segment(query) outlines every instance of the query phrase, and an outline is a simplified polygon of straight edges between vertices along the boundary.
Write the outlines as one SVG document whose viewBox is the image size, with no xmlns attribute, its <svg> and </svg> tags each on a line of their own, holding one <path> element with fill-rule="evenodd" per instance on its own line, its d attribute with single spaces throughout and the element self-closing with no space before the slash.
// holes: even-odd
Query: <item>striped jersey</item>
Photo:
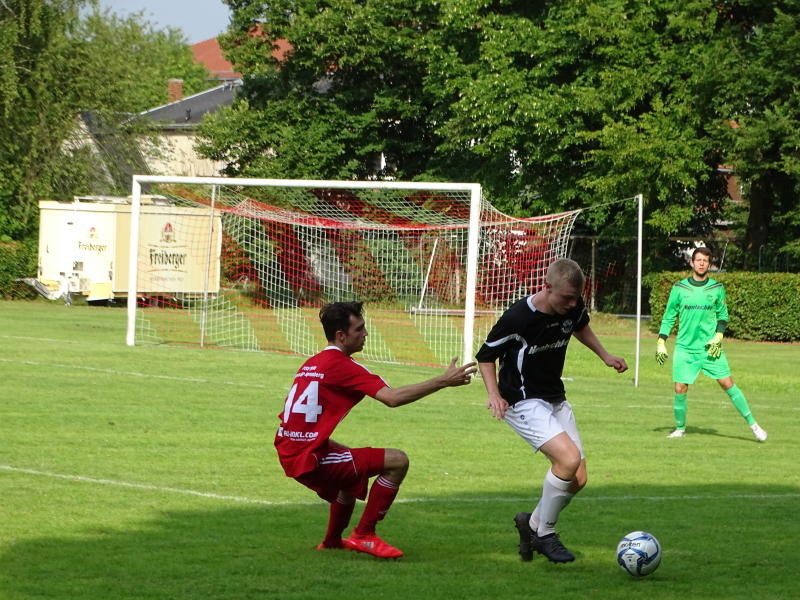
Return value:
<svg viewBox="0 0 800 600">
<path fill-rule="evenodd" d="M 533 303 L 533 295 L 516 302 L 503 313 L 488 335 L 476 356 L 477 362 L 493 362 L 499 359 L 498 387 L 503 398 L 511 405 L 523 399 L 538 398 L 553 402 L 565 400 L 565 390 L 561 378 L 568 344 L 573 332 L 583 329 L 589 322 L 589 317 L 582 299 L 565 315 L 547 314 L 537 310 Z"/>
<path fill-rule="evenodd" d="M 305 362 L 298 371 L 279 417 L 281 422 L 274 440 L 280 462 L 287 476 L 295 477 L 314 470 L 318 465 L 318 456 L 326 454 L 328 442 L 338 424 L 345 418 L 351 409 L 367 395 L 374 397 L 387 383 L 345 354 L 337 346 L 329 346 Z"/>
<path fill-rule="evenodd" d="M 722 284 L 710 278 L 703 281 L 696 281 L 692 275 L 673 284 L 661 323 L 659 334 L 668 337 L 677 319 L 679 322 L 676 343 L 676 347 L 689 352 L 706 352 L 705 346 L 717 331 L 724 331 L 728 318 L 725 289 Z"/>
</svg>

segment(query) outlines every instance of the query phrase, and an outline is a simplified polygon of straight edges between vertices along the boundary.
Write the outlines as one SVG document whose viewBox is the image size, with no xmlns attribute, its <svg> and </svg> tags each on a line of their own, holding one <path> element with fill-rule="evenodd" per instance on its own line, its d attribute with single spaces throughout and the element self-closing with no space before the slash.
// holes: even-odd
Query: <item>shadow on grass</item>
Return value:
<svg viewBox="0 0 800 600">
<path fill-rule="evenodd" d="M 691 426 L 687 425 L 685 431 L 687 432 L 685 437 L 700 436 L 711 436 L 729 439 L 742 440 L 756 444 L 760 443 L 754 437 L 747 426 L 742 424 L 743 431 L 741 435 L 730 435 L 719 433 L 718 429 Z M 655 427 L 652 431 L 659 432 L 663 432 L 665 436 L 676 429 L 672 426 Z"/>
<path fill-rule="evenodd" d="M 796 591 L 793 580 L 795 541 L 800 535 L 796 513 L 800 490 L 791 486 L 708 486 L 687 488 L 664 486 L 598 486 L 575 500 L 564 513 L 560 525 L 563 540 L 579 557 L 570 565 L 553 565 L 538 557 L 531 563 L 521 563 L 516 554 L 517 537 L 511 520 L 517 511 L 529 509 L 525 502 L 465 495 L 455 498 L 431 497 L 429 501 L 397 503 L 380 527 L 380 534 L 406 551 L 406 556 L 396 561 L 382 561 L 366 555 L 343 551 L 314 551 L 323 535 L 327 516 L 327 505 L 283 505 L 168 512 L 125 529 L 87 529 L 62 537 L 47 536 L 15 541 L 7 540 L 0 558 L 0 598 L 156 599 L 173 598 L 281 599 L 372 598 L 513 598 L 536 597 L 571 598 L 617 598 L 637 591 L 649 597 L 782 598 Z M 614 550 L 621 535 L 638 528 L 653 532 L 664 546 L 664 562 L 653 576 L 638 581 L 626 575 L 614 564 Z M 504 491 L 510 499 L 526 495 L 524 490 Z"/>
</svg>

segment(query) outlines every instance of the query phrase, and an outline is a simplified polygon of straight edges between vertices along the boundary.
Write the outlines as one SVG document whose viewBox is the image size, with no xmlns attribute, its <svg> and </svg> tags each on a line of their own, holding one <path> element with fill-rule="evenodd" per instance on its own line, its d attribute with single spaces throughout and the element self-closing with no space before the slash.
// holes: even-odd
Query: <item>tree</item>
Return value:
<svg viewBox="0 0 800 600">
<path fill-rule="evenodd" d="M 208 120 L 203 130 L 208 141 L 204 148 L 208 156 L 228 162 L 228 173 L 267 176 L 357 177 L 388 176 L 409 179 L 422 173 L 439 141 L 430 118 L 431 98 L 421 84 L 428 60 L 421 52 L 424 26 L 436 9 L 434 3 L 391 0 L 384 2 L 251 2 L 239 0 L 229 3 L 233 10 L 232 28 L 220 40 L 238 69 L 248 73 L 239 105 Z M 288 57 L 280 63 L 271 55 L 273 39 L 287 38 L 293 47 Z M 254 25 L 263 21 L 267 24 L 262 36 Z"/>
<path fill-rule="evenodd" d="M 721 165 L 732 163 L 745 181 L 751 204 L 751 236 L 773 216 L 795 223 L 800 218 L 788 202 L 797 187 L 797 101 L 791 91 L 796 82 L 797 0 L 766 3 L 756 0 L 615 0 L 611 1 L 445 0 L 435 3 L 412 0 L 331 0 L 326 2 L 227 0 L 233 11 L 232 26 L 224 40 L 230 58 L 247 77 L 240 103 L 205 123 L 205 150 L 211 158 L 227 161 L 229 173 L 257 176 L 431 178 L 481 182 L 494 204 L 522 216 L 604 203 L 644 193 L 651 238 L 667 242 L 667 235 L 708 235 L 728 206 Z M 271 57 L 271 40 L 286 38 L 294 50 L 280 62 Z M 758 174 L 769 166 L 758 157 L 765 148 L 763 137 L 775 145 L 769 175 Z M 765 77 L 777 85 L 764 86 Z"/>
<path fill-rule="evenodd" d="M 47 171 L 45 165 L 52 163 L 53 156 L 74 125 L 65 124 L 76 116 L 68 107 L 76 101 L 70 91 L 61 84 L 74 73 L 74 63 L 68 59 L 70 52 L 66 32 L 77 19 L 79 2 L 66 0 L 58 3 L 39 1 L 5 1 L 0 6 L 0 37 L 0 65 L 2 76 L 0 139 L 0 205 L 0 234 L 9 234 L 13 237 L 24 236 L 30 229 L 37 197 L 45 194 Z"/>
<path fill-rule="evenodd" d="M 685 78 L 688 58 L 671 67 L 665 63 L 708 42 L 711 28 L 674 27 L 677 41 L 657 33 L 668 26 L 668 14 L 686 3 L 660 1 L 657 8 L 619 3 L 608 9 L 592 3 L 469 2 L 454 0 L 437 4 L 415 1 L 302 3 L 238 1 L 234 3 L 234 29 L 225 37 L 230 56 L 248 75 L 243 102 L 257 117 L 234 108 L 206 130 L 216 140 L 227 120 L 247 142 L 238 148 L 228 143 L 207 146 L 215 158 L 229 159 L 231 171 L 272 175 L 297 165 L 320 166 L 313 156 L 331 151 L 304 140 L 339 140 L 335 166 L 318 175 L 390 175 L 406 178 L 425 176 L 480 180 L 500 203 L 520 211 L 560 209 L 596 196 L 617 197 L 650 190 L 657 199 L 673 198 L 674 189 L 694 188 L 699 174 L 710 177 L 704 148 L 694 142 L 702 115 L 693 112 Z M 264 52 L 266 40 L 247 35 L 256 20 L 264 20 L 272 38 L 286 37 L 295 50 L 279 65 Z M 381 174 L 369 161 L 379 151 L 386 156 L 389 167 Z M 669 184 L 642 189 L 640 182 L 660 180 Z M 663 167 L 673 157 L 683 163 L 678 168 L 673 164 Z M 262 130 L 282 131 L 263 137 Z M 694 218 L 687 210 L 683 223 Z"/>
<path fill-rule="evenodd" d="M 178 31 L 157 31 L 138 14 L 122 20 L 108 12 L 100 12 L 95 1 L 75 0 L 1 0 L 0 5 L 0 165 L 0 235 L 20 240 L 35 231 L 38 199 L 69 198 L 76 194 L 110 192 L 109 183 L 99 176 L 95 158 L 81 141 L 78 114 L 88 110 L 119 138 L 119 144 L 134 144 L 142 129 L 132 125 L 125 134 L 120 128 L 121 124 L 130 122 L 131 114 L 166 102 L 167 78 L 182 77 L 189 92 L 198 91 L 206 85 L 204 67 L 194 64 L 189 49 Z M 90 11 L 82 16 L 81 9 L 87 7 Z"/>
<path fill-rule="evenodd" d="M 478 51 L 466 53 L 438 44 L 450 54 L 431 62 L 447 65 L 435 87 L 458 99 L 440 130 L 451 154 L 467 152 L 481 156 L 482 181 L 488 181 L 505 203 L 520 212 L 539 212 L 602 203 L 643 193 L 647 199 L 649 225 L 665 233 L 707 228 L 725 191 L 716 170 L 718 153 L 706 130 L 716 119 L 708 100 L 704 70 L 714 63 L 719 52 L 715 10 L 706 3 L 658 0 L 651 2 L 524 3 L 496 3 L 493 10 L 478 9 L 466 14 L 460 9 L 473 3 L 454 2 L 445 21 L 450 39 L 477 38 Z M 467 75 L 453 78 L 447 74 L 453 71 Z"/>
<path fill-rule="evenodd" d="M 209 88 L 208 73 L 203 65 L 194 62 L 193 55 L 182 32 L 175 28 L 158 29 L 139 12 L 122 18 L 107 10 L 103 11 L 95 9 L 81 19 L 72 40 L 83 62 L 85 76 L 84 85 L 94 85 L 92 89 L 85 89 L 85 95 L 94 105 L 103 109 L 130 113 L 139 112 L 165 104 L 167 100 L 167 81 L 171 78 L 183 79 L 183 88 L 186 96 Z"/>
<path fill-rule="evenodd" d="M 800 1 L 791 0 L 767 3 L 746 1 L 731 5 L 728 17 L 736 34 L 737 60 L 730 65 L 730 80 L 719 99 L 731 116 L 730 125 L 724 129 L 722 137 L 727 156 L 743 183 L 749 207 L 742 224 L 747 238 L 749 266 L 756 267 L 762 254 L 769 257 L 770 263 L 778 259 L 778 254 L 800 258 L 800 210 L 797 199 L 800 195 L 800 101 L 796 92 L 800 79 L 800 64 L 796 61 L 800 50 Z"/>
</svg>

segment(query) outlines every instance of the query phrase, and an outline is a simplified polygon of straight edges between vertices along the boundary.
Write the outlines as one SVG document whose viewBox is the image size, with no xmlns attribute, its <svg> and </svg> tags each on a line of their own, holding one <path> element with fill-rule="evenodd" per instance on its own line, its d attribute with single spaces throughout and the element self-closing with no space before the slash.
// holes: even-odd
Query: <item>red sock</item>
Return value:
<svg viewBox="0 0 800 600">
<path fill-rule="evenodd" d="M 330 504 L 330 509 L 328 526 L 323 544 L 328 547 L 337 547 L 341 544 L 342 534 L 349 523 L 355 506 L 355 502 L 347 504 L 343 503 L 340 498 Z"/>
<path fill-rule="evenodd" d="M 389 480 L 383 476 L 379 476 L 375 481 L 371 487 L 364 512 L 357 527 L 353 532 L 358 536 L 370 535 L 375 533 L 376 523 L 384 518 L 394 500 L 398 493 L 399 485 Z"/>
</svg>

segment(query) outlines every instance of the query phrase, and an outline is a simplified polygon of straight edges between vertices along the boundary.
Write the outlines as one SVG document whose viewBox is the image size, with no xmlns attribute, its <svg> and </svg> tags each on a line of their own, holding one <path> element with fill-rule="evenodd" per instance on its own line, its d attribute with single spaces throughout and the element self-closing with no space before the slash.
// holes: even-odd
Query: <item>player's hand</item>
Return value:
<svg viewBox="0 0 800 600">
<path fill-rule="evenodd" d="M 457 366 L 457 358 L 453 357 L 446 371 L 442 376 L 448 387 L 459 386 L 469 384 L 477 370 L 476 362 L 470 362 L 461 366 Z"/>
<path fill-rule="evenodd" d="M 717 332 L 714 336 L 706 345 L 707 352 L 709 357 L 716 358 L 720 356 L 722 349 L 722 341 L 724 336 L 722 332 Z"/>
<path fill-rule="evenodd" d="M 494 418 L 503 420 L 505 412 L 509 405 L 505 399 L 498 394 L 489 394 L 487 402 L 487 406 L 491 411 Z"/>
<path fill-rule="evenodd" d="M 622 358 L 611 355 L 608 355 L 607 359 L 604 361 L 606 365 L 615 369 L 618 373 L 622 373 L 628 369 L 626 361 Z"/>
<path fill-rule="evenodd" d="M 659 365 L 663 365 L 669 357 L 666 346 L 665 339 L 659 338 L 657 342 L 657 348 L 655 356 L 656 361 Z"/>
</svg>

